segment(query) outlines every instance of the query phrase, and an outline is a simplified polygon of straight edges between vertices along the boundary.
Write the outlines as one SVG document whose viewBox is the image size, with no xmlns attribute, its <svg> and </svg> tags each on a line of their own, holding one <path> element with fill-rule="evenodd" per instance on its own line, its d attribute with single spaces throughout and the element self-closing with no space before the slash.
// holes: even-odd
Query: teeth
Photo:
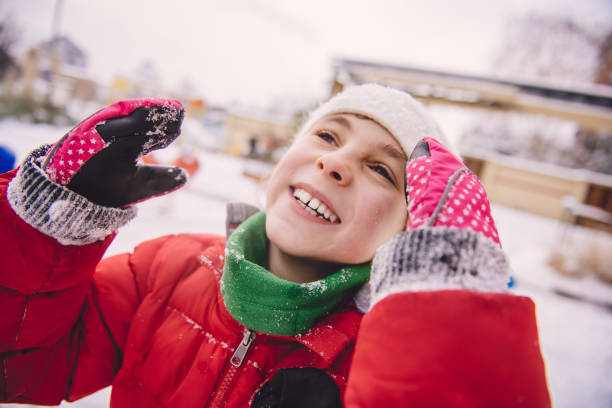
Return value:
<svg viewBox="0 0 612 408">
<path fill-rule="evenodd" d="M 321 204 L 319 200 L 315 198 L 308 203 L 308 206 L 314 210 L 315 210 L 320 207 L 318 206 Z"/>
<path fill-rule="evenodd" d="M 322 203 L 318 206 L 317 210 L 318 212 L 323 214 L 326 218 L 329 218 L 329 216 L 331 213 L 323 203 Z"/>
<path fill-rule="evenodd" d="M 319 199 L 315 198 L 312 198 L 311 194 L 306 191 L 302 189 L 296 189 L 293 194 L 299 204 L 308 211 L 311 215 L 326 219 L 332 223 L 335 223 L 339 218 L 334 214 L 327 208 L 325 204 L 321 203 Z"/>
</svg>

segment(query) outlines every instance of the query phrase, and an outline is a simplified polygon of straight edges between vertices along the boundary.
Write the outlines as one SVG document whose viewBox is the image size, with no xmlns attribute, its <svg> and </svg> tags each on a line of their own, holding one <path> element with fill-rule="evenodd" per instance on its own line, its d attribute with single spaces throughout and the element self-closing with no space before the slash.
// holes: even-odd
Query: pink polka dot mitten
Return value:
<svg viewBox="0 0 612 408">
<path fill-rule="evenodd" d="M 7 190 L 7 198 L 12 208 L 21 219 L 40 232 L 56 240 L 63 245 L 87 245 L 104 239 L 134 218 L 137 213 L 137 207 L 131 204 L 170 192 L 184 185 L 187 179 L 186 172 L 177 167 L 148 165 L 139 162 L 139 158 L 151 151 L 166 147 L 179 136 L 184 112 L 179 101 L 165 99 L 139 99 L 117 102 L 97 112 L 79 124 L 53 145 L 44 145 L 31 152 L 22 163 Z"/>
<path fill-rule="evenodd" d="M 464 163 L 447 150 L 440 142 L 431 138 L 425 138 L 419 142 L 412 154 L 407 167 L 407 191 L 409 199 L 408 207 L 409 213 L 407 229 L 414 229 L 425 226 L 430 227 L 442 226 L 452 228 L 469 229 L 479 233 L 492 240 L 501 246 L 496 228 L 490 213 L 490 205 L 485 191 L 479 179 L 466 167 Z"/>
<path fill-rule="evenodd" d="M 121 207 L 175 190 L 186 182 L 186 173 L 177 167 L 156 166 L 139 164 L 138 159 L 149 152 L 166 147 L 179 136 L 184 110 L 179 101 L 164 99 L 138 99 L 117 102 L 97 112 L 79 124 L 58 141 L 47 154 L 41 167 L 51 181 L 66 187 L 97 204 L 109 207 Z"/>
<path fill-rule="evenodd" d="M 408 161 L 406 177 L 408 201 L 408 217 L 406 231 L 397 235 L 378 249 L 374 258 L 369 282 L 356 296 L 358 307 L 365 313 L 379 301 L 390 295 L 403 292 L 454 289 L 488 292 L 506 292 L 509 275 L 509 264 L 501 246 L 495 225 L 490 213 L 490 208 L 486 193 L 480 181 L 463 163 L 435 139 L 425 138 L 417 144 Z"/>
</svg>

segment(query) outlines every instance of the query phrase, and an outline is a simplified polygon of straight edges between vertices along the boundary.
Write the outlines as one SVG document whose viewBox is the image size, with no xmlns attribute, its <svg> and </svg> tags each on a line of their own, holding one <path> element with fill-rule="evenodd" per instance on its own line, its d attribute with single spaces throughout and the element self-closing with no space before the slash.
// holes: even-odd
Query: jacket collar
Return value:
<svg viewBox="0 0 612 408">
<path fill-rule="evenodd" d="M 346 350 L 350 345 L 355 343 L 361 320 L 362 315 L 355 307 L 353 301 L 335 313 L 303 334 L 295 336 L 295 339 L 319 356 L 320 360 L 319 368 L 329 367 L 336 360 L 338 356 Z"/>
<path fill-rule="evenodd" d="M 309 336 L 309 330 L 315 325 L 315 321 L 321 319 L 342 301 L 351 290 L 356 288 L 368 279 L 370 270 L 370 263 L 345 267 L 321 280 L 305 284 L 300 284 L 280 279 L 266 269 L 268 240 L 265 231 L 265 214 L 261 212 L 251 217 L 237 228 L 227 241 L 225 265 L 221 282 L 221 291 L 226 308 L 237 321 L 247 327 L 263 333 L 282 336 L 295 336 L 302 334 L 304 345 L 315 344 L 320 334 Z"/>
</svg>

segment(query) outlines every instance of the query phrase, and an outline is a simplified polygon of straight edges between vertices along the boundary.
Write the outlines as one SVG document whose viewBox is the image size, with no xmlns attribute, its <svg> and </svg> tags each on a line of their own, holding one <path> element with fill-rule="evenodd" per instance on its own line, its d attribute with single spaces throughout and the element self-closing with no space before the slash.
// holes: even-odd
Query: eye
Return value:
<svg viewBox="0 0 612 408">
<path fill-rule="evenodd" d="M 337 146 L 337 144 L 333 134 L 331 132 L 322 130 L 316 133 L 316 136 L 328 143 Z"/>
<path fill-rule="evenodd" d="M 370 166 L 371 169 L 385 178 L 392 184 L 395 186 L 395 183 L 390 173 L 384 166 L 376 164 Z"/>
</svg>

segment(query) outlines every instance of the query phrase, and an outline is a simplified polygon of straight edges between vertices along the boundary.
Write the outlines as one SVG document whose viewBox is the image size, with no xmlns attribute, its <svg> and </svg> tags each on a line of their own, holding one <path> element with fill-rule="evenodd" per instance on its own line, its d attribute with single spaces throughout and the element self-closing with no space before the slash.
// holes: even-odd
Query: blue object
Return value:
<svg viewBox="0 0 612 408">
<path fill-rule="evenodd" d="M 508 282 L 507 283 L 507 287 L 509 288 L 513 288 L 515 285 L 515 280 L 513 276 L 511 275 L 509 278 Z"/>
<path fill-rule="evenodd" d="M 4 173 L 11 170 L 15 168 L 15 156 L 14 152 L 7 147 L 3 146 L 0 146 L 0 173 Z"/>
</svg>

